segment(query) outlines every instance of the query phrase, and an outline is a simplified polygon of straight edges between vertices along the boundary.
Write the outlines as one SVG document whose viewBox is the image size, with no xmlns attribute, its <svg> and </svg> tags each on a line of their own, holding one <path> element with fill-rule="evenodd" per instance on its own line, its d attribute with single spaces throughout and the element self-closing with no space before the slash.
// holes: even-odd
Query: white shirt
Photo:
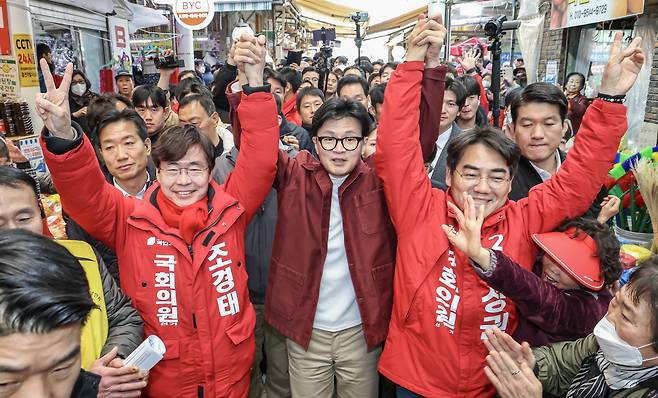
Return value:
<svg viewBox="0 0 658 398">
<path fill-rule="evenodd" d="M 452 124 L 448 130 L 440 134 L 436 142 L 437 149 L 436 154 L 434 158 L 431 163 L 431 167 L 429 168 L 428 175 L 431 177 L 437 164 L 441 154 L 445 147 L 449 139 L 453 129 Z"/>
<path fill-rule="evenodd" d="M 223 149 L 222 155 L 226 154 L 231 151 L 234 146 L 234 141 L 232 133 L 220 122 L 217 126 L 216 130 L 219 136 L 222 141 Z"/>
<path fill-rule="evenodd" d="M 126 191 L 119 185 L 114 177 L 113 178 L 113 184 L 124 196 L 125 197 L 135 197 L 139 199 L 143 199 L 145 193 L 149 185 L 150 179 L 148 172 L 147 173 L 147 179 L 143 187 L 136 195 L 132 195 Z"/>
<path fill-rule="evenodd" d="M 324 262 L 319 295 L 313 327 L 325 331 L 336 332 L 358 325 L 362 322 L 356 299 L 356 295 L 351 277 L 346 254 L 344 236 L 342 214 L 339 201 L 338 190 L 347 177 L 336 177 L 330 176 L 333 184 L 329 228 L 327 246 L 327 254 Z"/>
<path fill-rule="evenodd" d="M 551 178 L 551 173 L 535 165 L 531 160 L 530 163 L 537 172 L 542 180 L 542 182 L 544 182 Z M 555 172 L 557 172 L 561 166 L 561 159 L 559 155 L 559 152 L 556 150 L 555 154 L 556 158 L 556 168 Z"/>
</svg>

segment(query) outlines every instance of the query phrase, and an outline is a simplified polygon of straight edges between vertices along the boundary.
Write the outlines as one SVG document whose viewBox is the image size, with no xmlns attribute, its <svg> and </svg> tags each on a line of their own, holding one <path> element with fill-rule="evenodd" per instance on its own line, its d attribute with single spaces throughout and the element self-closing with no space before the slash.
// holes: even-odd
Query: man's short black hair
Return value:
<svg viewBox="0 0 658 398">
<path fill-rule="evenodd" d="M 135 107 L 143 107 L 147 106 L 148 99 L 151 99 L 153 106 L 165 108 L 169 106 L 169 102 L 166 94 L 164 90 L 157 86 L 145 85 L 139 85 L 134 91 L 132 97 L 132 101 Z"/>
<path fill-rule="evenodd" d="M 368 61 L 370 60 L 361 60 L 360 62 L 359 60 L 358 66 L 368 75 L 372 74 L 374 70 L 373 65 Z"/>
<path fill-rule="evenodd" d="M 35 195 L 35 199 L 39 202 L 39 191 L 36 180 L 31 176 L 22 170 L 16 168 L 8 165 L 0 166 L 0 187 L 7 187 L 15 189 L 20 187 L 22 185 L 29 187 Z"/>
<path fill-rule="evenodd" d="M 447 147 L 447 165 L 451 171 L 455 171 L 458 164 L 468 147 L 478 144 L 483 145 L 501 155 L 506 162 L 511 176 L 515 175 L 521 155 L 520 151 L 516 143 L 504 135 L 502 131 L 496 128 L 488 126 L 484 127 L 476 127 L 474 129 L 463 132 L 452 139 L 450 141 Z"/>
<path fill-rule="evenodd" d="M 0 230 L 0 337 L 18 333 L 45 334 L 60 328 L 84 323 L 88 314 L 95 306 L 90 295 L 86 275 L 78 260 L 65 248 L 51 239 L 23 230 Z"/>
<path fill-rule="evenodd" d="M 354 75 L 346 75 L 339 80 L 337 86 L 336 93 L 339 97 L 342 89 L 346 86 L 351 85 L 357 85 L 355 84 L 361 85 L 365 97 L 369 92 L 369 88 L 368 83 L 363 77 Z"/>
<path fill-rule="evenodd" d="M 10 161 L 10 157 L 8 148 L 4 140 L 5 139 L 0 139 L 0 159 L 3 159 L 8 162 Z"/>
<path fill-rule="evenodd" d="M 46 54 L 51 54 L 51 50 L 50 48 L 47 44 L 43 43 L 39 43 L 36 47 L 37 61 L 38 62 L 42 57 L 48 55 Z"/>
<path fill-rule="evenodd" d="M 566 83 L 572 76 L 576 76 L 580 77 L 581 81 L 581 83 L 579 91 L 583 89 L 585 87 L 586 79 L 584 75 L 582 73 L 578 72 L 571 72 L 566 76 L 565 85 L 566 87 Z"/>
<path fill-rule="evenodd" d="M 448 77 L 446 77 L 445 87 L 445 91 L 450 91 L 454 93 L 456 97 L 456 102 L 460 110 L 464 106 L 467 95 L 466 89 L 461 81 L 459 80 Z"/>
<path fill-rule="evenodd" d="M 383 105 L 384 101 L 384 96 L 387 83 L 383 83 L 376 86 L 370 90 L 369 94 L 371 103 L 373 108 L 378 104 Z"/>
<path fill-rule="evenodd" d="M 311 87 L 305 87 L 301 89 L 300 89 L 297 95 L 296 102 L 297 109 L 300 109 L 303 98 L 307 96 L 315 96 L 321 98 L 322 102 L 324 102 L 325 98 L 323 92 L 319 88 Z"/>
<path fill-rule="evenodd" d="M 378 73 L 377 74 L 373 73 L 371 73 L 368 78 L 368 84 L 371 90 L 375 87 L 372 86 L 374 80 L 380 77 Z"/>
<path fill-rule="evenodd" d="M 319 75 L 319 72 L 315 67 L 311 66 L 307 67 L 305 67 L 302 71 L 302 78 L 303 80 L 303 76 L 307 73 L 318 73 Z"/>
<path fill-rule="evenodd" d="M 296 93 L 300 86 L 302 82 L 302 75 L 296 70 L 290 67 L 284 67 L 279 72 L 281 77 L 286 84 L 284 84 L 284 89 L 289 82 L 291 86 L 294 93 Z"/>
<path fill-rule="evenodd" d="M 179 80 L 179 82 L 188 79 L 187 75 L 191 75 L 195 78 L 191 80 L 195 80 L 201 82 L 201 80 L 198 75 L 195 69 L 189 69 L 187 70 L 181 71 L 178 76 Z"/>
<path fill-rule="evenodd" d="M 121 111 L 114 110 L 106 114 L 98 123 L 96 133 L 99 147 L 103 148 L 100 144 L 102 131 L 109 125 L 119 122 L 126 122 L 133 123 L 136 127 L 139 138 L 144 142 L 148 137 L 147 128 L 144 121 L 135 110 L 128 108 Z"/>
<path fill-rule="evenodd" d="M 184 79 L 179 82 L 176 88 L 175 92 L 175 96 L 178 102 L 180 102 L 186 96 L 190 94 L 200 94 L 210 96 L 212 99 L 212 94 L 204 84 L 197 80 L 193 79 Z"/>
<path fill-rule="evenodd" d="M 216 112 L 216 109 L 212 98 L 210 95 L 196 94 L 192 94 L 186 96 L 180 100 L 179 105 L 179 111 L 186 106 L 195 102 L 200 104 L 208 116 L 212 116 L 212 114 Z"/>
<path fill-rule="evenodd" d="M 97 132 L 97 126 L 101 119 L 111 112 L 116 111 L 116 104 L 120 102 L 127 106 L 126 108 L 132 109 L 133 105 L 130 99 L 120 94 L 111 92 L 112 93 L 105 93 L 93 99 L 88 105 L 86 119 L 89 130 L 88 132 L 93 138 Z"/>
<path fill-rule="evenodd" d="M 357 70 L 360 74 L 361 77 L 365 78 L 366 75 L 364 70 L 360 66 L 354 65 L 353 65 L 346 67 L 344 70 L 344 74 L 345 74 L 350 70 Z"/>
<path fill-rule="evenodd" d="M 379 71 L 380 77 L 384 70 L 384 69 L 389 68 L 393 70 L 397 70 L 396 69 L 399 64 L 398 62 L 388 62 L 381 67 Z"/>
<path fill-rule="evenodd" d="M 281 86 L 285 88 L 286 84 L 286 82 L 279 72 L 276 71 L 270 68 L 265 68 L 264 71 L 263 79 L 266 84 L 268 79 L 272 79 L 278 81 Z"/>
<path fill-rule="evenodd" d="M 311 130 L 309 133 L 311 137 L 316 136 L 320 128 L 329 120 L 337 120 L 349 117 L 355 118 L 361 124 L 361 134 L 363 138 L 369 135 L 370 116 L 364 106 L 359 102 L 348 99 L 344 99 L 339 97 L 334 97 L 324 103 L 316 112 L 313 117 Z"/>
<path fill-rule="evenodd" d="M 481 92 L 480 90 L 480 86 L 477 80 L 472 76 L 468 75 L 464 75 L 459 78 L 460 82 L 462 83 L 466 91 L 466 97 L 470 96 L 475 95 L 479 97 Z"/>
<path fill-rule="evenodd" d="M 564 93 L 556 86 L 550 83 L 538 82 L 529 85 L 523 89 L 519 96 L 515 98 L 511 104 L 512 121 L 515 122 L 518 117 L 519 107 L 532 103 L 543 103 L 558 106 L 561 123 L 567 118 L 568 101 Z"/>
</svg>

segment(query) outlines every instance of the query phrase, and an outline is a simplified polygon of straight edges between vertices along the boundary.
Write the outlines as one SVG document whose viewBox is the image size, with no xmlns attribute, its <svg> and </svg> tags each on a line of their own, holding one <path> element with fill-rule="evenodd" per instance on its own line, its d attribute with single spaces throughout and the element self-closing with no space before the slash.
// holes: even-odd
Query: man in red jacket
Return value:
<svg viewBox="0 0 658 398">
<path fill-rule="evenodd" d="M 484 205 L 483 246 L 502 251 L 529 270 L 537 252 L 531 239 L 532 234 L 550 231 L 566 218 L 580 215 L 589 207 L 613 162 L 620 139 L 626 129 L 626 108 L 619 101 L 634 83 L 644 60 L 637 39 L 623 52 L 618 34 L 601 86 L 602 97 L 593 103 L 583 121 L 579 139 L 561 169 L 553 178 L 531 190 L 527 198 L 515 203 L 507 199 L 519 154 L 517 146 L 495 130 L 476 130 L 461 134 L 448 147 L 446 179 L 449 192 L 432 189 L 426 174 L 418 141 L 419 110 L 423 64 L 427 47 L 424 37 L 426 29 L 443 29 L 435 22 L 421 17 L 409 39 L 407 62 L 399 66 L 388 84 L 378 133 L 376 170 L 382 180 L 389 211 L 398 236 L 393 310 L 386 344 L 379 366 L 380 372 L 399 385 L 398 397 L 490 397 L 496 392 L 483 373 L 487 351 L 481 341 L 486 331 L 494 327 L 509 331 L 516 327 L 517 315 L 512 302 L 479 279 L 463 254 L 450 245 L 441 228 L 445 224 L 458 225 L 446 203 L 451 202 L 463 209 L 463 193 L 468 192 L 478 205 Z"/>
<path fill-rule="evenodd" d="M 213 146 L 207 137 L 193 126 L 174 127 L 163 134 L 151 153 L 157 169 L 157 180 L 146 193 L 143 201 L 125 197 L 104 180 L 88 140 L 77 126 L 71 127 L 67 98 L 72 69 L 70 64 L 61 86 L 56 88 L 45 64 L 43 66 L 48 92 L 37 96 L 37 109 L 45 124 L 42 145 L 54 182 L 61 196 L 64 209 L 91 234 L 115 250 L 119 259 L 121 284 L 144 320 L 145 334 L 157 334 L 166 345 L 164 360 L 152 369 L 146 395 L 153 397 L 244 397 L 248 393 L 251 366 L 255 352 L 254 335 L 255 313 L 249 300 L 245 268 L 244 235 L 246 227 L 269 191 L 275 174 L 278 127 L 275 104 L 267 86 L 263 86 L 265 39 L 243 35 L 237 47 L 235 60 L 246 82 L 242 102 L 238 112 L 243 122 L 242 148 L 234 172 L 221 187 L 211 180 L 210 172 L 214 166 Z"/>
</svg>

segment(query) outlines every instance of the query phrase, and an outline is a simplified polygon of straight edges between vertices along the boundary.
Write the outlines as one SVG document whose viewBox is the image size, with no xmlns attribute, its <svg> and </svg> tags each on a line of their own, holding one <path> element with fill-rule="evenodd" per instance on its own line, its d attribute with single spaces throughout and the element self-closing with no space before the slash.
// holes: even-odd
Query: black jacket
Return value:
<svg viewBox="0 0 658 398">
<path fill-rule="evenodd" d="M 70 396 L 72 398 L 96 398 L 98 394 L 99 385 L 101 380 L 101 376 L 91 372 L 87 372 L 81 369 L 79 376 L 75 383 L 74 388 Z"/>
<path fill-rule="evenodd" d="M 264 304 L 270 263 L 277 220 L 277 190 L 272 189 L 264 201 L 248 226 L 245 235 L 245 264 L 248 277 L 248 284 L 250 299 L 253 304 Z M 212 176 L 218 183 L 223 184 L 230 172 L 234 169 L 238 154 L 237 148 L 233 147 L 231 151 L 217 159 L 213 171 Z M 285 149 L 291 157 L 296 155 L 296 151 L 286 145 Z"/>
<path fill-rule="evenodd" d="M 528 196 L 528 193 L 531 188 L 543 182 L 541 178 L 529 160 L 523 156 L 521 156 L 516 174 L 512 182 L 512 189 L 509 195 L 509 199 L 517 201 Z M 583 216 L 590 218 L 596 218 L 601 210 L 600 204 L 608 193 L 604 186 L 590 208 Z M 562 163 L 566 158 L 566 154 L 561 151 L 558 152 Z"/>
<path fill-rule="evenodd" d="M 229 120 L 228 113 L 230 110 L 230 105 L 226 93 L 227 86 L 236 79 L 238 74 L 237 67 L 227 63 L 220 68 L 215 74 L 212 93 L 213 99 L 216 109 L 220 114 L 222 121 L 226 122 Z"/>
<path fill-rule="evenodd" d="M 283 115 L 280 116 L 283 118 L 280 128 L 280 137 L 288 136 L 292 136 L 296 137 L 299 142 L 299 150 L 305 150 L 309 151 L 312 155 L 317 156 L 312 143 L 309 133 L 306 129 L 291 122 L 287 121 Z"/>
</svg>

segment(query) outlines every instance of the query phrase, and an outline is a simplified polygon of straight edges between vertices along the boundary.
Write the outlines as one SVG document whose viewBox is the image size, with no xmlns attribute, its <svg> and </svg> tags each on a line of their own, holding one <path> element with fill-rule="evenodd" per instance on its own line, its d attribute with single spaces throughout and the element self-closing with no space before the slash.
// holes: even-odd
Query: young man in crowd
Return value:
<svg viewBox="0 0 658 398">
<path fill-rule="evenodd" d="M 281 103 L 284 102 L 286 82 L 280 74 L 272 69 L 266 68 L 264 72 L 264 77 L 266 84 L 270 85 L 271 93 L 280 99 Z"/>
<path fill-rule="evenodd" d="M 344 69 L 344 73 L 343 77 L 348 76 L 355 76 L 360 77 L 365 79 L 366 78 L 364 70 L 360 67 L 356 65 L 352 65 Z"/>
<path fill-rule="evenodd" d="M 436 143 L 436 149 L 432 160 L 429 162 L 428 171 L 433 187 L 441 188 L 445 189 L 445 185 L 447 154 L 447 144 L 453 138 L 459 135 L 462 131 L 456 121 L 461 109 L 464 105 L 466 98 L 466 91 L 462 83 L 458 80 L 447 78 L 446 80 L 439 129 L 439 134 Z"/>
<path fill-rule="evenodd" d="M 135 109 L 145 122 L 151 143 L 155 144 L 161 133 L 169 127 L 174 126 L 178 124 L 178 117 L 170 108 L 170 103 L 165 92 L 160 87 L 154 86 L 141 85 L 135 89 L 132 98 Z"/>
<path fill-rule="evenodd" d="M 254 334 L 255 314 L 248 297 L 247 275 L 244 269 L 244 235 L 246 227 L 268 193 L 276 171 L 277 126 L 275 104 L 267 86 L 263 86 L 262 66 L 265 52 L 265 37 L 257 39 L 245 34 L 236 46 L 236 62 L 246 76 L 245 92 L 238 112 L 242 121 L 242 150 L 231 178 L 221 187 L 210 179 L 214 163 L 213 148 L 208 138 L 193 126 L 174 126 L 162 135 L 152 151 L 158 180 L 146 193 L 143 201 L 125 197 L 107 182 L 93 160 L 95 155 L 87 139 L 71 123 L 66 98 L 72 68 L 70 64 L 61 86 L 56 88 L 44 64 L 48 93 L 37 97 L 38 112 L 44 121 L 42 147 L 65 210 L 89 232 L 115 250 L 120 260 L 121 284 L 144 320 L 146 334 L 156 334 L 164 341 L 166 348 L 164 359 L 151 370 L 146 395 L 156 397 L 243 396 L 247 394 L 254 355 Z"/>
<path fill-rule="evenodd" d="M 60 245 L 44 237 L 24 231 L 0 231 L 0 299 L 3 309 L 0 318 L 0 380 L 3 396 L 23 397 L 78 398 L 96 397 L 99 392 L 100 376 L 81 370 L 81 330 L 95 304 L 90 295 L 85 273 L 76 258 Z"/>
<path fill-rule="evenodd" d="M 371 73 L 375 74 L 379 74 L 380 70 L 383 66 L 384 65 L 383 61 L 379 60 L 375 60 L 377 61 L 372 62 L 373 72 Z"/>
<path fill-rule="evenodd" d="M 308 87 L 300 90 L 297 95 L 297 109 L 302 121 L 302 126 L 305 130 L 310 131 L 313 117 L 316 112 L 324 102 L 324 95 L 320 89 L 313 87 Z"/>
<path fill-rule="evenodd" d="M 559 145 L 568 127 L 567 116 L 568 104 L 567 99 L 563 92 L 554 85 L 546 83 L 534 83 L 524 88 L 511 104 L 511 116 L 510 133 L 520 149 L 521 153 L 517 174 L 512 183 L 512 189 L 509 195 L 509 199 L 516 200 L 527 197 L 531 188 L 549 179 L 556 174 L 561 167 L 566 158 L 566 154 L 559 150 Z M 595 219 L 601 208 L 601 204 L 608 192 L 603 188 L 585 215 Z"/>
<path fill-rule="evenodd" d="M 387 87 L 382 118 L 378 131 L 376 170 L 382 181 L 389 211 L 398 236 L 396 271 L 394 283 L 395 301 L 386 344 L 379 365 L 380 372 L 398 385 L 398 397 L 441 396 L 464 397 L 492 397 L 495 393 L 494 387 L 485 380 L 483 369 L 487 352 L 481 341 L 486 330 L 496 327 L 507 330 L 515 330 L 517 318 L 513 303 L 480 281 L 464 255 L 450 245 L 442 230 L 441 225 L 457 225 L 446 203 L 451 202 L 463 211 L 466 192 L 484 212 L 483 245 L 507 253 L 526 269 L 532 268 L 538 250 L 532 242 L 531 234 L 551 231 L 566 218 L 579 216 L 587 209 L 599 190 L 614 159 L 619 142 L 626 129 L 626 109 L 613 97 L 624 95 L 635 82 L 644 60 L 638 38 L 622 53 L 620 34 L 616 36 L 601 88 L 602 97 L 594 102 L 584 119 L 579 138 L 559 173 L 542 185 L 532 190 L 528 198 L 516 203 L 507 199 L 520 153 L 514 143 L 492 128 L 478 129 L 460 134 L 448 146 L 446 182 L 449 192 L 433 189 L 425 173 L 424 160 L 418 142 L 421 80 L 428 43 L 428 30 L 445 33 L 445 28 L 435 21 L 421 18 L 408 39 L 407 62 L 399 66 Z"/>
<path fill-rule="evenodd" d="M 347 75 L 339 80 L 336 93 L 338 97 L 355 101 L 361 103 L 367 111 L 369 109 L 368 94 L 368 83 L 363 77 L 357 76 Z M 369 114 L 373 121 L 374 120 L 373 116 Z"/>
<path fill-rule="evenodd" d="M 382 66 L 380 70 L 379 69 L 380 77 L 380 84 L 385 83 L 387 83 L 391 76 L 394 70 L 397 68 L 398 64 L 397 62 L 389 62 Z"/>
<path fill-rule="evenodd" d="M 135 394 L 145 387 L 145 374 L 139 374 L 128 367 L 124 367 L 121 358 L 125 358 L 141 343 L 143 336 L 143 323 L 127 297 L 115 282 L 102 261 L 88 244 L 83 242 L 67 240 L 57 241 L 76 257 L 87 275 L 88 287 L 96 306 L 88 316 L 87 321 L 83 324 L 81 341 L 81 366 L 102 376 L 101 386 L 105 389 L 125 390 L 126 394 Z M 42 207 L 39 202 L 36 183 L 30 176 L 19 170 L 5 166 L 0 166 L 0 230 L 11 230 L 15 234 L 19 229 L 46 236 L 50 234 Z"/>
<path fill-rule="evenodd" d="M 125 70 L 121 70 L 116 73 L 115 78 L 117 89 L 118 94 L 122 95 L 129 99 L 133 98 L 132 97 L 132 93 L 135 88 L 133 74 Z"/>
<path fill-rule="evenodd" d="M 179 103 L 178 119 L 181 124 L 190 124 L 195 126 L 209 138 L 215 149 L 214 154 L 216 158 L 230 151 L 233 146 L 233 138 L 231 133 L 227 131 L 220 119 L 219 115 L 216 111 L 212 99 L 209 95 L 199 94 L 191 94 L 182 98 Z"/>
<path fill-rule="evenodd" d="M 145 192 L 153 183 L 156 179 L 156 172 L 150 160 L 151 144 L 144 121 L 134 110 L 128 109 L 121 111 L 109 107 L 96 127 L 97 134 L 96 138 L 98 150 L 103 165 L 102 170 L 107 182 L 111 184 L 125 196 L 143 199 Z M 79 225 L 65 214 L 67 236 L 71 239 L 85 241 L 95 248 L 103 259 L 110 273 L 119 284 L 120 280 L 118 260 L 114 251 L 90 235 Z"/>
<path fill-rule="evenodd" d="M 314 88 L 318 88 L 319 81 L 319 77 L 320 75 L 317 69 L 313 67 L 306 67 L 302 72 L 302 81 L 307 81 L 311 83 Z"/>
<path fill-rule="evenodd" d="M 370 90 L 369 95 L 369 100 L 371 108 L 371 112 L 374 113 L 375 119 L 378 123 L 381 116 L 381 111 L 383 106 L 384 98 L 384 94 L 386 86 L 385 83 L 376 86 Z"/>
<path fill-rule="evenodd" d="M 465 131 L 473 129 L 477 126 L 484 126 L 484 120 L 482 115 L 478 116 L 479 111 L 480 112 L 481 88 L 480 84 L 472 75 L 462 75 L 459 79 L 466 91 L 466 95 L 464 103 L 459 112 L 457 119 L 457 124 L 462 131 Z"/>
<path fill-rule="evenodd" d="M 278 73 L 284 81 L 283 105 L 282 110 L 284 115 L 287 120 L 301 126 L 302 122 L 297 109 L 296 104 L 297 92 L 302 82 L 301 75 L 299 72 L 294 69 L 289 67 L 285 67 Z"/>
</svg>

